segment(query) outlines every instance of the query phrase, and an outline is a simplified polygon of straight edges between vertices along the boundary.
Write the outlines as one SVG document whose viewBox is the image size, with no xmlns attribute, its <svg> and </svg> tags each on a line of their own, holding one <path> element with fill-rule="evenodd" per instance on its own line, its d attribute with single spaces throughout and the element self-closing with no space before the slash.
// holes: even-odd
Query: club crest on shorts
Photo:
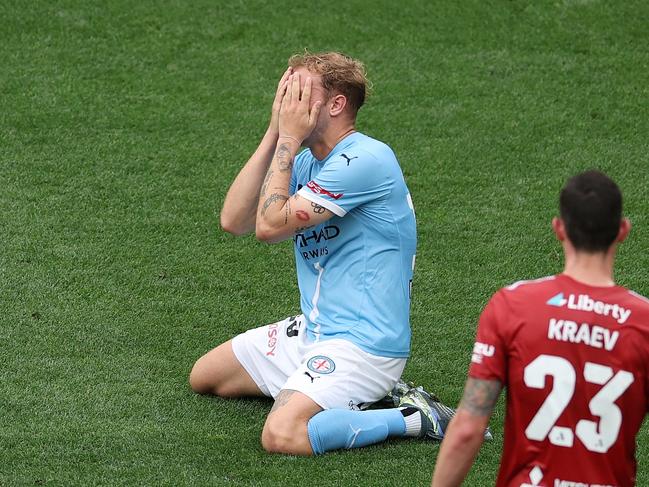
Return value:
<svg viewBox="0 0 649 487">
<path fill-rule="evenodd" d="M 332 373 L 335 369 L 335 364 L 333 360 L 325 356 L 319 355 L 313 357 L 309 359 L 307 363 L 307 367 L 312 371 L 321 374 L 328 374 Z"/>
</svg>

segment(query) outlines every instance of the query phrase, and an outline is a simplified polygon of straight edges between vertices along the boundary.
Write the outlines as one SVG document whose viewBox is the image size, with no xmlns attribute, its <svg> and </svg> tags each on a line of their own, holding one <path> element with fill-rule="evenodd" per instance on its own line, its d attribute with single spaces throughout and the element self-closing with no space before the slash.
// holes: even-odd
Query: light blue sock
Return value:
<svg viewBox="0 0 649 487">
<path fill-rule="evenodd" d="M 390 436 L 406 436 L 406 422 L 401 409 L 382 409 L 363 411 L 355 411 L 344 409 L 329 409 L 321 412 L 313 416 L 308 423 L 308 435 L 314 454 L 321 454 L 328 451 L 344 448 L 348 449 L 365 446 L 383 441 Z"/>
</svg>

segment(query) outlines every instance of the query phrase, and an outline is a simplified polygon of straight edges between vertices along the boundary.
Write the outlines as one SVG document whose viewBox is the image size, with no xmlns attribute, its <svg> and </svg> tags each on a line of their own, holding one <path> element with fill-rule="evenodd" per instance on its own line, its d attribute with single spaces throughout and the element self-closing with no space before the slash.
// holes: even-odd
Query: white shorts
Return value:
<svg viewBox="0 0 649 487">
<path fill-rule="evenodd" d="M 367 353 L 349 341 L 342 339 L 335 339 L 313 342 L 308 340 L 303 314 L 268 325 L 249 330 L 235 337 L 232 343 L 234 354 L 242 365 L 264 394 L 275 398 L 281 389 L 295 390 L 305 394 L 324 409 L 341 408 L 355 409 L 382 399 L 395 385 L 405 367 L 406 359 L 383 357 Z"/>
</svg>

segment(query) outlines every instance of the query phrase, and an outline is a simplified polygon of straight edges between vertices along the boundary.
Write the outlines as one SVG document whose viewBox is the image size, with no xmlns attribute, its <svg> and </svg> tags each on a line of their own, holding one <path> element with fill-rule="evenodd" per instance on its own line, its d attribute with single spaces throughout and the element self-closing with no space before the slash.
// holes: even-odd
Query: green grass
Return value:
<svg viewBox="0 0 649 487">
<path fill-rule="evenodd" d="M 492 292 L 513 281 L 560 271 L 561 255 L 549 229 L 564 178 L 590 166 L 607 170 L 624 189 L 627 214 L 636 225 L 619 258 L 619 282 L 649 295 L 649 143 L 647 1 L 607 2 L 594 0 L 379 2 L 143 1 L 8 1 L 0 4 L 0 297 L 0 485 L 427 485 L 438 450 L 436 443 L 401 441 L 309 459 L 264 454 L 258 441 L 269 401 L 232 401 L 195 396 L 188 388 L 187 376 L 195 358 L 238 332 L 297 312 L 298 303 L 290 243 L 270 247 L 249 237 L 234 239 L 218 229 L 218 212 L 229 184 L 264 132 L 274 88 L 289 55 L 302 49 L 342 50 L 366 62 L 375 92 L 360 114 L 359 129 L 392 145 L 401 161 L 417 209 L 419 241 L 412 320 L 415 341 L 405 376 L 432 389 L 450 404 L 459 401 L 478 314 Z M 502 443 L 502 400 L 491 425 L 498 439 L 484 447 L 466 485 L 488 485 L 495 480 Z M 645 427 L 639 438 L 639 485 L 649 484 L 649 439 Z"/>
</svg>

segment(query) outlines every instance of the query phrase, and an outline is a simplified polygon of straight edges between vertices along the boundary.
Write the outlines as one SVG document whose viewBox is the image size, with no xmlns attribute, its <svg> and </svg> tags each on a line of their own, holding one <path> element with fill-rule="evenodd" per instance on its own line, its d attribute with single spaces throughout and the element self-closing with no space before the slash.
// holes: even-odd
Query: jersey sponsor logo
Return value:
<svg viewBox="0 0 649 487">
<path fill-rule="evenodd" d="M 318 249 L 301 252 L 302 255 L 304 259 L 308 261 L 308 260 L 325 256 L 329 254 L 329 251 L 327 247 L 322 247 L 324 248 L 318 248 Z"/>
<path fill-rule="evenodd" d="M 326 195 L 336 200 L 340 199 L 343 195 L 343 193 L 333 193 L 327 190 L 319 185 L 313 181 L 309 181 L 306 186 L 310 189 L 313 193 Z"/>
<path fill-rule="evenodd" d="M 520 487 L 535 487 L 539 486 L 539 482 L 543 479 L 543 472 L 539 466 L 534 466 L 531 470 L 529 474 L 530 483 L 522 483 Z"/>
<path fill-rule="evenodd" d="M 328 357 L 320 355 L 318 355 L 309 359 L 307 363 L 307 367 L 312 371 L 321 374 L 328 374 L 332 373 L 335 369 L 335 364 L 333 360 Z"/>
<path fill-rule="evenodd" d="M 604 316 L 610 316 L 616 320 L 619 324 L 624 324 L 628 319 L 632 311 L 616 304 L 611 304 L 592 299 L 589 295 L 583 294 L 576 295 L 571 293 L 566 298 L 562 292 L 549 299 L 545 304 L 557 307 L 566 307 L 572 310 L 587 311 Z"/>
<path fill-rule="evenodd" d="M 294 236 L 294 243 L 301 248 L 305 247 L 313 243 L 315 244 L 319 244 L 323 241 L 327 241 L 336 238 L 340 233 L 340 229 L 334 225 L 328 225 L 316 230 L 316 229 L 303 233 L 299 233 Z"/>
<path fill-rule="evenodd" d="M 267 348 L 266 356 L 275 356 L 275 351 L 277 346 L 278 338 L 277 340 L 278 330 L 278 326 L 275 322 L 275 324 L 269 324 L 267 334 L 268 340 L 267 344 L 268 350 Z"/>
<path fill-rule="evenodd" d="M 609 351 L 613 350 L 619 337 L 619 331 L 612 331 L 607 328 L 601 326 L 584 323 L 578 324 L 574 321 L 551 318 L 549 321 L 547 338 L 555 340 L 579 344 L 580 343 L 599 349 L 603 348 Z"/>
<path fill-rule="evenodd" d="M 484 357 L 493 357 L 495 350 L 495 346 L 479 342 L 475 342 L 473 350 L 472 357 L 471 361 L 474 363 L 481 364 Z"/>
</svg>

